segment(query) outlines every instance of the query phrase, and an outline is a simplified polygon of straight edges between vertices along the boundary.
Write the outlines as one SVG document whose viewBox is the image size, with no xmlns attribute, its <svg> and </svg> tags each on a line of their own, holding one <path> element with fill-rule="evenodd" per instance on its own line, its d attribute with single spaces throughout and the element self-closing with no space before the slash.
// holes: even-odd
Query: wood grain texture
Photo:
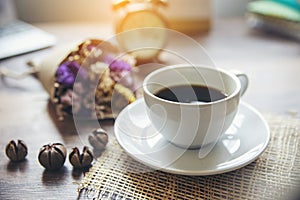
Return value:
<svg viewBox="0 0 300 200">
<path fill-rule="evenodd" d="M 89 131 L 95 127 L 87 123 L 82 124 L 79 130 L 74 125 L 71 118 L 61 122 L 57 120 L 53 107 L 48 101 L 48 95 L 34 77 L 29 77 L 18 81 L 7 78 L 0 80 L 0 199 L 76 199 L 78 184 L 83 176 L 82 172 L 74 171 L 68 160 L 59 172 L 46 172 L 38 162 L 37 157 L 39 149 L 42 145 L 52 142 L 62 142 L 66 147 L 69 153 L 74 146 L 81 148 L 87 144 L 85 139 Z M 233 68 L 246 72 L 250 78 L 250 86 L 243 99 L 262 112 L 285 113 L 290 109 L 300 112 L 300 77 L 300 48 L 299 43 L 285 38 L 252 32 L 247 27 L 243 19 L 215 21 L 211 33 L 195 35 L 192 37 L 205 48 L 218 67 L 222 67 L 228 69 Z M 40 24 L 41 27 L 57 36 L 58 42 L 57 46 L 91 37 L 107 38 L 113 33 L 111 25 L 107 24 Z M 11 139 L 21 139 L 25 141 L 28 147 L 28 153 L 27 160 L 21 163 L 11 163 L 5 155 L 5 146 Z M 5 66 L 20 72 L 27 69 L 26 62 L 30 59 L 39 58 L 49 53 L 54 49 L 46 49 L 40 51 L 0 61 L 0 67 Z M 109 133 L 113 135 L 113 121 L 105 121 L 100 123 Z M 197 56 L 197 52 L 188 46 L 177 44 L 173 41 L 175 46 L 177 45 L 192 56 Z M 149 68 L 141 72 L 141 78 L 153 68 Z M 81 135 L 77 135 L 80 130 Z"/>
</svg>

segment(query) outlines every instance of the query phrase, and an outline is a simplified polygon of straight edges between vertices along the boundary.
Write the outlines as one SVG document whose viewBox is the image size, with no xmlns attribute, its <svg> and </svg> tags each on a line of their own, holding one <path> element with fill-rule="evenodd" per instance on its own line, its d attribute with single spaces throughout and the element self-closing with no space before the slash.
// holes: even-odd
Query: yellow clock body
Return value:
<svg viewBox="0 0 300 200">
<path fill-rule="evenodd" d="M 120 13 L 116 21 L 116 27 L 117 39 L 121 47 L 124 51 L 129 52 L 133 55 L 139 60 L 143 61 L 147 61 L 156 58 L 160 52 L 164 47 L 166 43 L 167 37 L 167 22 L 164 16 L 158 10 L 157 6 L 148 1 L 144 2 L 139 1 L 138 3 L 129 3 L 124 7 L 118 9 Z"/>
</svg>

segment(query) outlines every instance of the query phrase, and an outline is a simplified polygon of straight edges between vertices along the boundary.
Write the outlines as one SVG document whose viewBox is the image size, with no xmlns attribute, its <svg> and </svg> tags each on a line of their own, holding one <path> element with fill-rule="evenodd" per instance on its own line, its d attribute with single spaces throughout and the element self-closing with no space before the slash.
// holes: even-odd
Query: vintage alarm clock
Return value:
<svg viewBox="0 0 300 200">
<path fill-rule="evenodd" d="M 156 58 L 160 52 L 164 47 L 166 43 L 167 37 L 167 27 L 168 27 L 166 18 L 164 15 L 163 10 L 167 5 L 167 0 L 118 0 L 113 3 L 113 8 L 115 12 L 116 19 L 115 20 L 115 30 L 117 34 L 117 39 L 119 44 L 123 51 L 127 53 L 129 52 L 136 57 L 137 60 L 142 61 L 148 61 Z"/>
</svg>

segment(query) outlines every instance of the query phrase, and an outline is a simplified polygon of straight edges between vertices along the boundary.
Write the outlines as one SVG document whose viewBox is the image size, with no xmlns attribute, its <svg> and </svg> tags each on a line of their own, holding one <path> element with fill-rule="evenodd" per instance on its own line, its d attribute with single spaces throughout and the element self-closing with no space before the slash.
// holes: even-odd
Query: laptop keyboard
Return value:
<svg viewBox="0 0 300 200">
<path fill-rule="evenodd" d="M 18 55 L 37 50 L 49 47 L 55 44 L 55 37 L 52 35 L 36 27 L 21 21 L 15 21 L 10 24 L 4 26 L 0 26 L 0 46 L 6 48 L 0 48 L 0 60 L 6 58 L 13 56 Z"/>
<path fill-rule="evenodd" d="M 14 22 L 10 22 L 12 23 L 2 26 L 0 26 L 0 37 L 4 37 L 10 35 L 15 34 L 26 31 L 33 29 L 33 27 L 31 25 L 24 23 L 20 21 L 16 21 Z"/>
</svg>

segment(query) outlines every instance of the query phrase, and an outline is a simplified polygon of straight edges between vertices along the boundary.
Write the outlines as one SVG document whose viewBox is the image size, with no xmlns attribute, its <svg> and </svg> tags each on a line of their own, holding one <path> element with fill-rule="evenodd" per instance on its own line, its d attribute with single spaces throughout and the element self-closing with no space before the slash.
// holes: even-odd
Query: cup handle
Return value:
<svg viewBox="0 0 300 200">
<path fill-rule="evenodd" d="M 236 70 L 230 70 L 239 78 L 241 85 L 241 96 L 243 96 L 247 89 L 248 88 L 249 80 L 248 76 L 244 73 L 240 71 Z"/>
</svg>

